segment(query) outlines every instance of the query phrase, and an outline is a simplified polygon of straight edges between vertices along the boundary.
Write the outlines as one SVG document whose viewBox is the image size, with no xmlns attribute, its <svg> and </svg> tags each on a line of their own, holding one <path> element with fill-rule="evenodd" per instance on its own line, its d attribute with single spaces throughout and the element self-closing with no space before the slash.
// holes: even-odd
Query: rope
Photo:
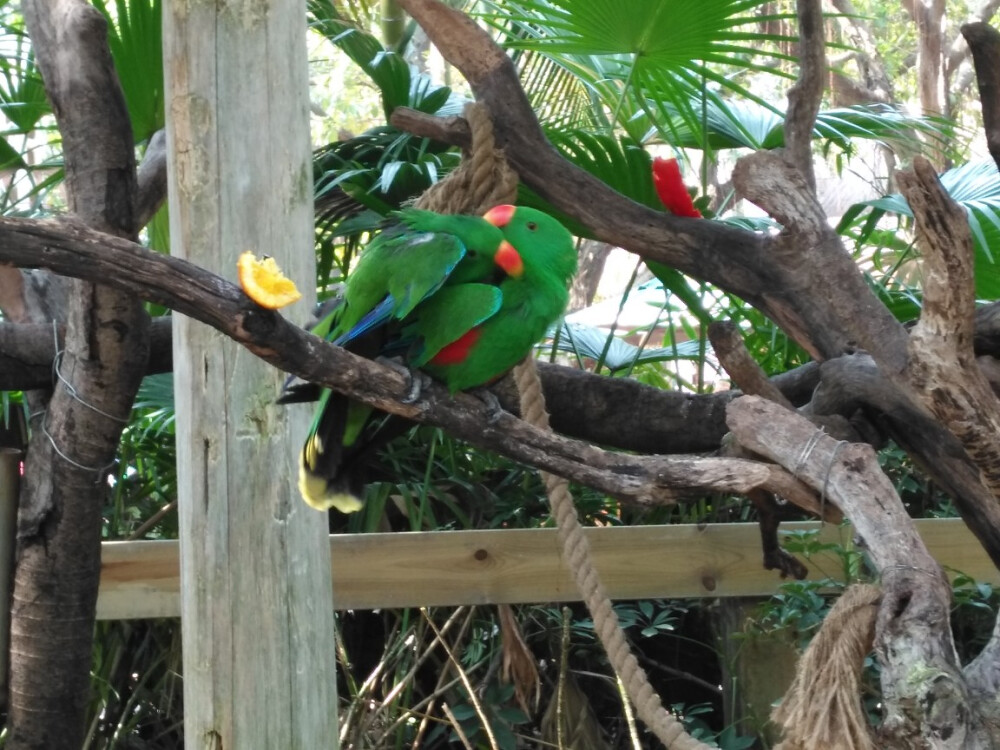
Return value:
<svg viewBox="0 0 1000 750">
<path fill-rule="evenodd" d="M 682 723 L 666 711 L 628 645 L 615 612 L 594 567 L 588 539 L 583 533 L 567 480 L 542 472 L 565 561 L 570 569 L 593 620 L 595 629 L 607 653 L 611 665 L 625 686 L 627 695 L 636 707 L 636 713 L 665 746 L 673 750 L 707 750 L 709 746 L 696 740 L 684 731 Z M 478 104 L 469 104 L 464 112 L 472 133 L 471 149 L 457 169 L 425 192 L 416 202 L 417 207 L 442 213 L 480 214 L 498 204 L 515 203 L 517 195 L 518 176 L 508 165 L 502 151 L 496 148 L 492 125 L 486 108 Z M 534 359 L 530 355 L 513 371 L 520 396 L 522 419 L 539 428 L 549 429 L 549 420 Z"/>
<path fill-rule="evenodd" d="M 643 670 L 632 653 L 613 607 L 594 566 L 589 541 L 583 532 L 566 479 L 541 471 L 556 522 L 564 560 L 569 568 L 594 622 L 594 627 L 605 649 L 611 665 L 622 681 L 639 717 L 664 745 L 672 750 L 693 750 L 710 748 L 685 732 L 682 723 L 665 709 Z M 521 418 L 540 429 L 549 429 L 549 419 L 534 358 L 530 355 L 513 370 L 520 397 Z"/>
<path fill-rule="evenodd" d="M 771 719 L 782 728 L 784 737 L 777 750 L 811 750 L 816 747 L 834 750 L 875 750 L 876 746 L 859 698 L 864 659 L 872 647 L 881 589 L 877 586 L 856 584 L 847 588 L 828 613 L 819 631 L 799 660 L 794 680 L 781 703 L 772 713 Z"/>
<path fill-rule="evenodd" d="M 481 214 L 496 205 L 514 203 L 517 196 L 518 175 L 509 167 L 502 151 L 496 148 L 492 125 L 486 108 L 478 104 L 468 104 L 464 112 L 472 133 L 472 151 L 463 159 L 461 164 L 444 179 L 425 191 L 415 204 L 419 208 L 447 214 L 452 213 Z"/>
</svg>

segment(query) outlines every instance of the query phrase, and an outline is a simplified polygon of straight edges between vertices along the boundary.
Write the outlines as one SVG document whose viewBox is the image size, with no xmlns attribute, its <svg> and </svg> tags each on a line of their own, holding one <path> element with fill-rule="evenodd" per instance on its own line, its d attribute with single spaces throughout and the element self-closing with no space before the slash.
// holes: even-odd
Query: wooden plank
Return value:
<svg viewBox="0 0 1000 750">
<path fill-rule="evenodd" d="M 330 536 L 335 602 L 338 609 L 370 609 L 408 606 L 573 601 L 579 598 L 560 559 L 554 529 L 536 529 L 352 535 Z M 782 582 L 776 573 L 761 568 L 759 533 L 756 524 L 699 525 L 587 528 L 604 584 L 614 599 L 761 596 L 772 594 Z M 178 615 L 177 551 L 175 542 L 106 543 L 98 614 L 101 619 L 115 619 Z M 956 519 L 917 520 L 918 529 L 936 558 L 948 568 L 999 585 L 1000 575 L 962 522 Z M 808 561 L 813 578 L 840 577 L 840 561 L 826 553 Z M 820 533 L 824 541 L 850 542 L 850 530 L 826 525 Z M 784 531 L 820 528 L 818 523 L 783 524 Z"/>
<path fill-rule="evenodd" d="M 185 727 L 186 748 L 336 748 L 337 714 L 332 591 L 326 518 L 297 500 L 295 445 L 302 443 L 310 419 L 309 408 L 286 408 L 273 404 L 285 376 L 226 337 L 182 315 L 174 315 L 174 362 L 176 399 Z M 235 279 L 237 258 L 244 251 L 273 256 L 307 297 L 284 313 L 301 323 L 308 317 L 315 278 L 305 0 L 282 2 L 224 2 L 171 0 L 163 5 L 169 145 L 170 230 L 173 253 L 230 279 Z"/>
</svg>

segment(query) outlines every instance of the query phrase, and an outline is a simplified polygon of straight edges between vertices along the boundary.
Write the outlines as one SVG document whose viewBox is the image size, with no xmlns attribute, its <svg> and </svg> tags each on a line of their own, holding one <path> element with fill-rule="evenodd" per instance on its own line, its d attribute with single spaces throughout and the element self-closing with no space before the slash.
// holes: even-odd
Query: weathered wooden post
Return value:
<svg viewBox="0 0 1000 750">
<path fill-rule="evenodd" d="M 174 320 L 174 362 L 177 421 L 186 748 L 336 748 L 337 743 L 333 610 L 326 518 L 299 502 L 295 485 L 296 455 L 309 415 L 273 405 L 283 376 L 209 328 L 177 314 Z M 238 253 L 248 249 L 273 256 L 305 293 L 313 287 L 312 180 L 310 155 L 305 2 L 170 0 L 164 6 L 164 39 L 169 148 L 171 240 L 173 253 L 235 280 Z M 287 313 L 304 320 L 311 302 L 301 301 Z"/>
</svg>

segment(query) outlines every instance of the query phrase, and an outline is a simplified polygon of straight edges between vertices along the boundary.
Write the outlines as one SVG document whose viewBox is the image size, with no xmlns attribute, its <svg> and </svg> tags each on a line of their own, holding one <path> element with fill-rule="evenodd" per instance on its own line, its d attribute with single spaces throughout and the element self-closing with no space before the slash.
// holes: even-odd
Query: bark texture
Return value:
<svg viewBox="0 0 1000 750">
<path fill-rule="evenodd" d="M 69 285 L 65 345 L 57 361 L 59 378 L 47 410 L 34 420 L 18 523 L 18 553 L 13 600 L 8 748 L 78 749 L 83 742 L 85 712 L 88 702 L 93 627 L 100 566 L 101 510 L 107 490 L 106 477 L 146 363 L 148 321 L 139 299 L 129 293 L 77 280 Z M 78 0 L 26 1 L 24 12 L 33 47 L 62 134 L 69 208 L 80 221 L 106 234 L 135 239 L 137 230 L 135 208 L 136 177 L 130 121 L 107 47 L 105 18 L 91 5 Z"/>
</svg>

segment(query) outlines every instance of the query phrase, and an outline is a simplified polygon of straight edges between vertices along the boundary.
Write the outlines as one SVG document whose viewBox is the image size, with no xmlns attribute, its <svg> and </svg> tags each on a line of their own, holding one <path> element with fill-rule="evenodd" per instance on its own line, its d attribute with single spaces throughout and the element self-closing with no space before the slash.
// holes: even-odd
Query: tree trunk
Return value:
<svg viewBox="0 0 1000 750">
<path fill-rule="evenodd" d="M 59 380 L 47 409 L 33 420 L 18 525 L 19 554 L 15 578 L 12 616 L 9 730 L 8 748 L 78 749 L 83 742 L 85 713 L 88 702 L 93 628 L 100 567 L 101 510 L 107 491 L 106 477 L 146 364 L 148 319 L 138 298 L 97 285 L 76 281 L 70 283 L 65 350 L 57 361 Z M 69 207 L 78 219 L 105 232 L 136 239 L 134 211 L 136 177 L 130 121 L 107 47 L 105 19 L 93 6 L 80 0 L 26 1 L 24 13 L 38 63 L 62 133 Z"/>
</svg>

